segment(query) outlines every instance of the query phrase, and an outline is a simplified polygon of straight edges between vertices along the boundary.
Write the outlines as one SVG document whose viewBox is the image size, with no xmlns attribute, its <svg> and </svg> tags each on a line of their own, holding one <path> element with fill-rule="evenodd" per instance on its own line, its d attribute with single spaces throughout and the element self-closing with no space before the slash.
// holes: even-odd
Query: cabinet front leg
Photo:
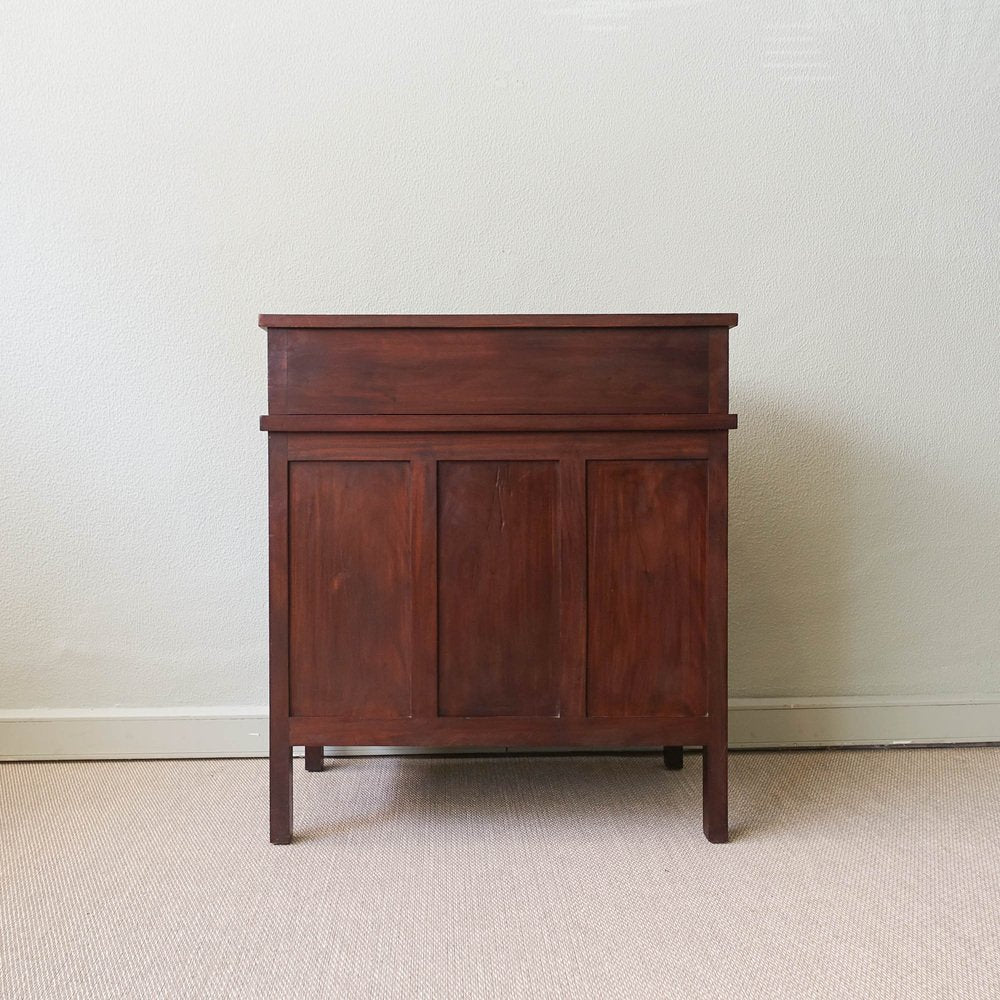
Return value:
<svg viewBox="0 0 1000 1000">
<path fill-rule="evenodd" d="M 307 746 L 304 748 L 305 754 L 305 770 L 309 772 L 321 772 L 324 768 L 324 746 Z"/>
<path fill-rule="evenodd" d="M 713 843 L 727 843 L 729 838 L 728 823 L 728 749 L 724 741 L 703 746 L 703 827 L 706 838 Z"/>
<path fill-rule="evenodd" d="M 291 748 L 285 741 L 282 745 L 272 743 L 269 762 L 270 778 L 270 843 L 275 844 L 290 844 L 292 837 L 292 759 Z"/>
</svg>

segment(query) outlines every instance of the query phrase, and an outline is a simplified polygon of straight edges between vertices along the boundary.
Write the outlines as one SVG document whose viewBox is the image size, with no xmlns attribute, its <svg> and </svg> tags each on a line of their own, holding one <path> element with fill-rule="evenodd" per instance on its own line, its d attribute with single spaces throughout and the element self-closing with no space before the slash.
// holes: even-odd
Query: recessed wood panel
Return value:
<svg viewBox="0 0 1000 1000">
<path fill-rule="evenodd" d="M 588 644 L 587 695 L 588 715 L 595 717 L 639 717 L 704 714 L 705 710 L 707 461 L 643 460 L 639 461 L 592 461 L 588 463 Z"/>
<path fill-rule="evenodd" d="M 282 388 L 272 386 L 272 405 L 289 414 L 575 414 L 707 413 L 709 408 L 709 328 L 533 329 L 492 329 L 290 329 L 282 335 L 282 353 L 271 374 L 286 381 Z"/>
<path fill-rule="evenodd" d="M 555 716 L 559 711 L 560 570 L 558 563 L 558 463 L 542 461 L 447 461 L 438 463 L 438 526 L 439 716 Z"/>
<path fill-rule="evenodd" d="M 351 719 L 396 719 L 410 716 L 412 635 L 412 553 L 410 527 L 409 463 L 381 461 L 291 462 L 289 507 L 291 714 Z"/>
</svg>

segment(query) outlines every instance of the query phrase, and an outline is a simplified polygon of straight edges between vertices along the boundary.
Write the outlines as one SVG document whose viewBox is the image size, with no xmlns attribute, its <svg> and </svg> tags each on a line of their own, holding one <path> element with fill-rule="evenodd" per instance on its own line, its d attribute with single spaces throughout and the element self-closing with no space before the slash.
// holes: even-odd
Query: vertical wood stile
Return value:
<svg viewBox="0 0 1000 1000">
<path fill-rule="evenodd" d="M 268 334 L 268 404 L 269 414 L 285 414 L 287 410 L 286 400 L 287 394 L 287 331 L 279 329 L 269 329 Z"/>
<path fill-rule="evenodd" d="M 729 374 L 728 370 L 729 330 L 724 328 L 711 331 L 708 335 L 709 346 L 708 397 L 708 409 L 710 413 L 727 413 L 729 405 Z"/>
<path fill-rule="evenodd" d="M 437 460 L 423 453 L 411 462 L 412 529 L 412 583 L 413 619 L 412 714 L 417 719 L 437 718 L 438 711 L 437 668 L 438 650 L 437 627 L 438 618 L 437 603 L 438 577 L 437 568 Z"/>
<path fill-rule="evenodd" d="M 561 587 L 560 632 L 561 654 L 561 715 L 568 718 L 586 717 L 587 623 L 587 514 L 586 485 L 587 465 L 585 457 L 575 454 L 560 459 L 560 551 Z"/>
</svg>

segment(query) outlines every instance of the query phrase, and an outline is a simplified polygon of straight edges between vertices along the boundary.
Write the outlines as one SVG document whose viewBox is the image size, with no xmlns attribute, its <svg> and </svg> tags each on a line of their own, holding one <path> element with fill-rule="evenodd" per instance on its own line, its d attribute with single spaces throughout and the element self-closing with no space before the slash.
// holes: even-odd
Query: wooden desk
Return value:
<svg viewBox="0 0 1000 1000">
<path fill-rule="evenodd" d="M 269 412 L 260 422 L 269 435 L 270 543 L 270 762 L 272 843 L 291 841 L 291 747 L 305 746 L 307 770 L 322 770 L 324 745 L 663 747 L 666 766 L 679 768 L 684 744 L 704 748 L 704 832 L 712 842 L 727 840 L 727 438 L 737 419 L 728 413 L 728 335 L 738 318 L 731 314 L 500 316 L 260 316 L 268 332 Z"/>
</svg>

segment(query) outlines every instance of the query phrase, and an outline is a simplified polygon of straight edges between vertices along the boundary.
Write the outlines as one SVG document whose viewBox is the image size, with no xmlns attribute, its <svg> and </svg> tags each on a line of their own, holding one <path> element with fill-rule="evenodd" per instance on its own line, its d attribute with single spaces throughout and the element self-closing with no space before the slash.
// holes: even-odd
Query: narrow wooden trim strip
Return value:
<svg viewBox="0 0 1000 1000">
<path fill-rule="evenodd" d="M 519 328 L 656 327 L 735 327 L 738 322 L 738 313 L 664 314 L 511 314 L 501 315 L 479 314 L 381 315 L 260 314 L 257 325 L 266 329 L 452 328 Z"/>
<path fill-rule="evenodd" d="M 599 432 L 622 430 L 731 430 L 737 427 L 738 415 L 725 413 L 695 414 L 482 414 L 463 415 L 443 414 L 351 414 L 341 415 L 271 414 L 260 417 L 261 431 L 286 433 L 471 432 L 475 433 L 536 431 Z"/>
<path fill-rule="evenodd" d="M 708 459 L 710 439 L 718 434 L 679 431 L 667 433 L 658 432 L 582 433 L 568 436 L 524 433 L 423 435 L 402 433 L 305 433 L 288 435 L 289 460 L 379 460 L 410 461 L 417 450 L 440 460 L 468 460 L 479 459 L 491 461 L 542 460 L 556 461 L 576 456 L 592 459 L 616 459 L 671 458 Z"/>
<path fill-rule="evenodd" d="M 562 716 L 571 720 L 586 716 L 587 586 L 586 460 L 579 456 L 562 458 L 559 463 L 559 523 L 560 527 L 561 605 L 560 613 L 561 649 L 560 702 Z"/>
<path fill-rule="evenodd" d="M 438 644 L 437 629 L 437 462 L 431 457 L 418 457 L 411 462 L 412 523 L 411 528 L 412 563 L 412 596 L 413 654 L 411 680 L 411 702 L 413 715 L 419 718 L 435 718 L 438 712 L 437 669 Z"/>
<path fill-rule="evenodd" d="M 708 410 L 713 413 L 727 414 L 729 403 L 729 330 L 716 330 L 709 333 L 709 363 Z"/>
<path fill-rule="evenodd" d="M 383 720 L 351 720 L 320 717 L 292 717 L 290 727 L 290 744 L 295 745 L 360 746 L 431 746 L 438 747 L 465 746 L 581 746 L 585 747 L 624 746 L 703 745 L 709 734 L 709 718 L 691 717 L 612 719 L 592 718 L 496 717 Z"/>
</svg>

